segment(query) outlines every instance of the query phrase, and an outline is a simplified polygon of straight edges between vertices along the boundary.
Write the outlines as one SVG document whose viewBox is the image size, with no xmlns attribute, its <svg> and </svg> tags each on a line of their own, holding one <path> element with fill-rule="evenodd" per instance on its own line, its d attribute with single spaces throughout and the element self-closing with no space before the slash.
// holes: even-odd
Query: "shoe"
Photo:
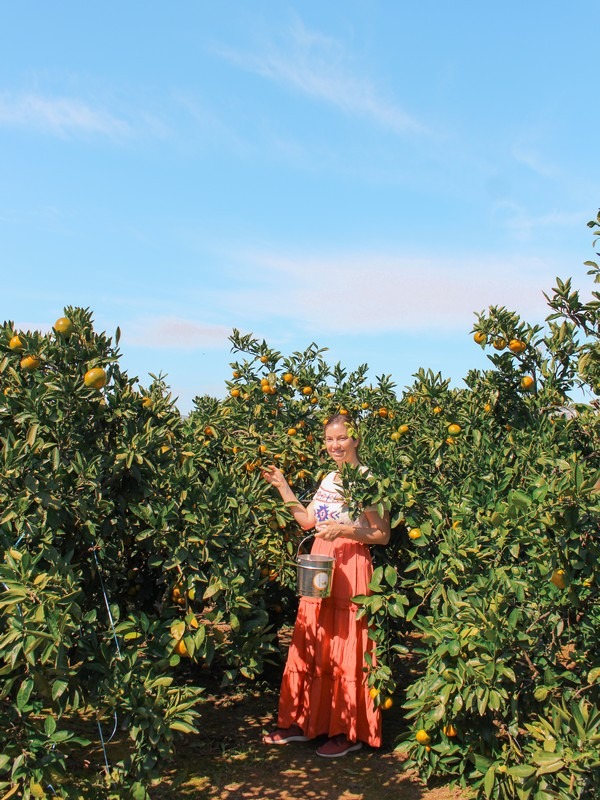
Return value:
<svg viewBox="0 0 600 800">
<path fill-rule="evenodd" d="M 362 747 L 362 741 L 350 742 L 344 734 L 340 734 L 329 739 L 316 750 L 316 754 L 323 757 L 330 758 L 342 757 L 351 752 L 360 750 Z"/>
<path fill-rule="evenodd" d="M 287 729 L 278 728 L 270 734 L 266 734 L 263 738 L 263 743 L 270 745 L 284 745 L 290 742 L 304 742 L 309 741 L 309 738 L 303 734 L 302 730 L 298 725 L 294 724 Z"/>
</svg>

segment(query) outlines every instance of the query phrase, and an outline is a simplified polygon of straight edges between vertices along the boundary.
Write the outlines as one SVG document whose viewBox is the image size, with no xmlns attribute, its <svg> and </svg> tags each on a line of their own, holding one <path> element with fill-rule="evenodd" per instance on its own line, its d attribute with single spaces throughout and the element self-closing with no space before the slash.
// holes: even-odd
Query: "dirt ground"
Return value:
<svg viewBox="0 0 600 800">
<path fill-rule="evenodd" d="M 340 759 L 322 759 L 313 752 L 319 742 L 298 743 L 275 747 L 262 744 L 262 733 L 273 728 L 278 697 L 272 686 L 264 684 L 254 692 L 215 696 L 211 703 L 202 707 L 201 735 L 186 738 L 184 748 L 179 752 L 170 772 L 164 775 L 165 780 L 151 791 L 151 797 L 163 800 L 176 796 L 181 800 L 270 800 L 420 800 L 467 800 L 467 795 L 458 789 L 445 786 L 424 787 L 413 774 L 403 771 L 404 754 L 393 750 L 394 741 L 400 726 L 399 712 L 392 708 L 384 716 L 384 745 L 379 751 L 367 748 Z"/>
</svg>

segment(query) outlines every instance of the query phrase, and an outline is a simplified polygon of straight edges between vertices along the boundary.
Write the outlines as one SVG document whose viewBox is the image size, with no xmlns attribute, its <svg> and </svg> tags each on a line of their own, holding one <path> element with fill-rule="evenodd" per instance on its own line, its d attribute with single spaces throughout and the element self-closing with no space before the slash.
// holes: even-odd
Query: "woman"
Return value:
<svg viewBox="0 0 600 800">
<path fill-rule="evenodd" d="M 336 415 L 326 423 L 324 431 L 326 451 L 338 468 L 323 479 L 313 499 L 306 508 L 300 503 L 280 470 L 272 466 L 263 471 L 264 478 L 277 489 L 298 524 L 305 530 L 315 528 L 315 538 L 311 553 L 335 556 L 331 596 L 325 599 L 304 597 L 300 599 L 298 613 L 282 681 L 277 729 L 263 738 L 266 744 L 281 745 L 296 741 L 306 741 L 324 733 L 330 738 L 316 750 L 318 755 L 331 758 L 343 756 L 362 747 L 363 742 L 376 747 L 381 745 L 381 720 L 366 683 L 365 653 L 373 650 L 373 643 L 368 637 L 367 618 L 356 619 L 357 606 L 350 600 L 356 595 L 369 593 L 368 584 L 372 574 L 372 563 L 369 545 L 387 544 L 390 536 L 389 516 L 382 517 L 372 508 L 365 511 L 358 520 L 351 520 L 343 501 L 339 469 L 345 463 L 360 467 L 358 451 L 359 440 L 351 435 L 350 423 L 345 416 Z"/>
</svg>

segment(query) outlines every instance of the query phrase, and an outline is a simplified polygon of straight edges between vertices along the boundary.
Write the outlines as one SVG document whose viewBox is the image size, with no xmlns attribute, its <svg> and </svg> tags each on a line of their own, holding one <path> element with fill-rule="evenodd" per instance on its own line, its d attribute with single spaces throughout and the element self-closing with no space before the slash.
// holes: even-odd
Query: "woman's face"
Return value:
<svg viewBox="0 0 600 800">
<path fill-rule="evenodd" d="M 357 449 L 358 449 L 358 441 L 350 436 L 349 437 L 347 426 L 342 422 L 330 424 L 325 429 L 325 443 L 328 455 L 339 465 L 346 463 L 357 465 L 359 464 Z"/>
</svg>

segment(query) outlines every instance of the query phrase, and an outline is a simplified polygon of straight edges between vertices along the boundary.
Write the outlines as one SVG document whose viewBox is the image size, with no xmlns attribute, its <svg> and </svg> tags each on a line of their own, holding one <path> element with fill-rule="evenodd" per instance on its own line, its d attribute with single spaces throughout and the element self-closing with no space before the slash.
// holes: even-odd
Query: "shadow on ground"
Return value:
<svg viewBox="0 0 600 800">
<path fill-rule="evenodd" d="M 448 787 L 426 788 L 417 781 L 415 776 L 403 771 L 403 755 L 392 748 L 400 726 L 399 714 L 393 709 L 384 717 L 384 745 L 379 751 L 367 748 L 340 759 L 322 759 L 313 752 L 320 741 L 276 747 L 262 745 L 262 734 L 273 727 L 278 696 L 271 690 L 236 695 L 222 696 L 202 708 L 201 735 L 186 738 L 171 770 L 163 774 L 164 781 L 150 793 L 152 797 L 162 800 L 176 795 L 179 799 L 212 800 L 355 800 L 465 800 L 459 790 Z"/>
</svg>

